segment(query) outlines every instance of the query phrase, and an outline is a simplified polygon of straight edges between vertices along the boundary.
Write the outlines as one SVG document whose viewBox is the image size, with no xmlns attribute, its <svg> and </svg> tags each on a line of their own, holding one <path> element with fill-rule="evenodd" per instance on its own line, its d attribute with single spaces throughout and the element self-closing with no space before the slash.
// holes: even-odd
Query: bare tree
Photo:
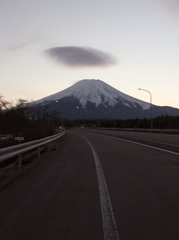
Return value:
<svg viewBox="0 0 179 240">
<path fill-rule="evenodd" d="M 0 95 L 0 109 L 1 113 L 4 111 L 8 110 L 12 107 L 12 103 L 4 100 L 2 95 L 1 97 Z"/>
</svg>

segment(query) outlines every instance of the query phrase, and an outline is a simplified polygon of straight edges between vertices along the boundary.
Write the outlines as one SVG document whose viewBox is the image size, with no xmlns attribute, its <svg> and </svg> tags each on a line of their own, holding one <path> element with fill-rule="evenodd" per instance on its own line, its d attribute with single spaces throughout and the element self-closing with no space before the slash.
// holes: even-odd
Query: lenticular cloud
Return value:
<svg viewBox="0 0 179 240">
<path fill-rule="evenodd" d="M 84 48 L 82 47 L 68 46 L 66 47 L 57 47 L 48 49 L 44 52 L 50 57 L 53 58 L 60 63 L 66 66 L 73 67 L 107 67 L 116 63 L 116 62 L 115 58 L 108 54 L 104 52 L 100 51 L 87 47 Z"/>
</svg>

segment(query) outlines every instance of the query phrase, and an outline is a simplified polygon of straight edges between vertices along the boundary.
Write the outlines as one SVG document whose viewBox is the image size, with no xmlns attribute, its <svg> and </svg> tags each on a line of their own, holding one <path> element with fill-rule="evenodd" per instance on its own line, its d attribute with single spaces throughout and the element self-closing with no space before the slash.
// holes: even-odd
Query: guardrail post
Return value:
<svg viewBox="0 0 179 240">
<path fill-rule="evenodd" d="M 19 171 L 22 167 L 22 154 L 19 154 L 18 157 L 18 169 Z"/>
<path fill-rule="evenodd" d="M 40 147 L 39 145 L 37 152 L 38 150 L 38 152 L 37 156 L 40 157 Z"/>
<path fill-rule="evenodd" d="M 50 151 L 50 144 L 52 143 L 48 143 L 48 151 Z"/>
</svg>

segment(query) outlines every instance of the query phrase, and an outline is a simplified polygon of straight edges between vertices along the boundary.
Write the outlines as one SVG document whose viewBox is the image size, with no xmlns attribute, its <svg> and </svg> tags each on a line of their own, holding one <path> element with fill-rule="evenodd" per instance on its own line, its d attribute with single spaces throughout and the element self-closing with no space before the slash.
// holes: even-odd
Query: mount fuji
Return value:
<svg viewBox="0 0 179 240">
<path fill-rule="evenodd" d="M 42 106 L 48 104 L 49 108 L 49 111 L 57 110 L 63 118 L 75 119 L 80 118 L 107 118 L 112 119 L 119 118 L 117 119 L 140 118 L 150 118 L 151 111 L 150 107 L 150 103 L 145 102 L 135 98 L 123 93 L 100 80 L 89 79 L 85 79 L 80 81 L 68 88 L 64 90 L 39 100 L 33 102 L 33 105 L 37 107 Z M 153 115 L 154 117 L 167 114 L 170 115 L 179 115 L 179 109 L 170 107 L 161 107 L 153 105 Z"/>
</svg>

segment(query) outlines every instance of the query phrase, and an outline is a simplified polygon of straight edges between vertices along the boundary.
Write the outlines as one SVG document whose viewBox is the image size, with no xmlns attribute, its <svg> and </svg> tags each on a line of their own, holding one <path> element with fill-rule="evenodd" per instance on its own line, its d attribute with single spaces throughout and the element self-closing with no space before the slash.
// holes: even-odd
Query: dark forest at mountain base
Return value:
<svg viewBox="0 0 179 240">
<path fill-rule="evenodd" d="M 151 119 L 144 118 L 142 119 L 137 118 L 133 119 L 125 119 L 127 120 L 116 119 L 110 120 L 112 119 L 97 119 L 93 118 L 95 119 L 78 119 L 72 120 L 66 119 L 62 119 L 61 122 L 65 127 L 79 127 L 84 125 L 86 127 L 94 127 L 115 128 L 139 128 L 150 129 L 151 127 Z M 179 129 L 179 116 L 168 116 L 167 114 L 164 116 L 162 115 L 152 119 L 153 127 L 155 129 Z"/>
</svg>

